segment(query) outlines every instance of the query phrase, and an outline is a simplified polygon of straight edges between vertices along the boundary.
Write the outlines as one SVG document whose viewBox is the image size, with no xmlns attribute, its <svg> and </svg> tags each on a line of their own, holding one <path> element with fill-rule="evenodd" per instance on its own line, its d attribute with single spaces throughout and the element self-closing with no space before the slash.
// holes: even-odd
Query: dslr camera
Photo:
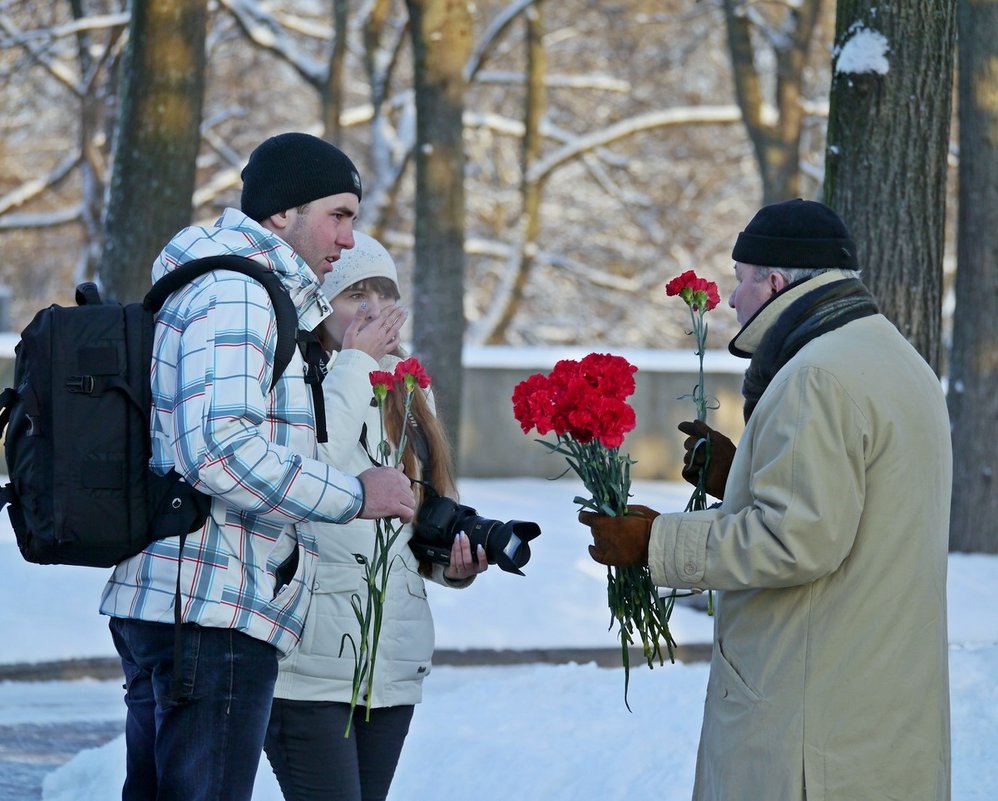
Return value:
<svg viewBox="0 0 998 801">
<path fill-rule="evenodd" d="M 497 564 L 504 571 L 524 575 L 521 569 L 530 559 L 529 542 L 541 533 L 537 523 L 513 520 L 505 522 L 480 517 L 475 509 L 458 503 L 450 498 L 436 494 L 431 491 L 421 505 L 413 525 L 414 533 L 408 544 L 418 558 L 445 565 L 449 564 L 454 537 L 460 532 L 467 534 L 470 540 L 473 559 L 477 560 L 477 546 L 481 544 L 489 564 Z"/>
</svg>

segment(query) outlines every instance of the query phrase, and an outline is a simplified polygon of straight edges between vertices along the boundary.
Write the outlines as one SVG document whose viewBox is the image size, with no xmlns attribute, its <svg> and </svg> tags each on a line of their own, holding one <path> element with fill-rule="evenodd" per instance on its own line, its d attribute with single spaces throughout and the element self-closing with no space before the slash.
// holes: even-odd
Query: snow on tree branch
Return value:
<svg viewBox="0 0 998 801">
<path fill-rule="evenodd" d="M 22 46 L 35 61 L 41 65 L 61 83 L 78 96 L 82 96 L 83 92 L 77 73 L 69 66 L 57 59 L 50 57 L 47 52 L 47 48 L 40 43 L 34 35 L 25 35 L 7 15 L 0 15 L 0 29 L 11 37 L 11 43 Z"/>
<path fill-rule="evenodd" d="M 60 181 L 79 164 L 81 157 L 79 151 L 72 153 L 46 175 L 28 181 L 0 198 L 0 215 L 5 213 L 40 195 Z"/>
<path fill-rule="evenodd" d="M 528 181 L 539 181 L 563 163 L 583 153 L 650 129 L 677 125 L 698 124 L 719 124 L 740 122 L 742 118 L 740 109 L 733 105 L 723 106 L 708 106 L 668 109 L 635 116 L 621 121 L 601 130 L 594 131 L 578 137 L 531 165 L 526 176 Z"/>
<path fill-rule="evenodd" d="M 475 45 L 464 69 L 464 79 L 469 82 L 473 79 L 481 68 L 485 58 L 497 39 L 514 19 L 539 0 L 516 0 L 493 18 Z"/>
<path fill-rule="evenodd" d="M 24 229 L 53 227 L 79 221 L 83 210 L 83 204 L 75 204 L 75 205 L 56 210 L 44 212 L 5 215 L 0 218 L 0 230 Z"/>
<path fill-rule="evenodd" d="M 325 80 L 326 67 L 303 54 L 299 45 L 288 35 L 287 30 L 275 17 L 250 0 L 219 0 L 220 5 L 231 12 L 236 21 L 250 40 L 258 46 L 280 57 L 290 65 L 313 87 L 321 86 Z"/>
</svg>

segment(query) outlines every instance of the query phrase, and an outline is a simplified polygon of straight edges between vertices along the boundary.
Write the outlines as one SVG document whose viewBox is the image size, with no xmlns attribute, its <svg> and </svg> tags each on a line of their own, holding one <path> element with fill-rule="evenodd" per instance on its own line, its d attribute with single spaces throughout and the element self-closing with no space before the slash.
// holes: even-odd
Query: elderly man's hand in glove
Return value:
<svg viewBox="0 0 998 801">
<path fill-rule="evenodd" d="M 692 485 L 697 486 L 701 469 L 705 465 L 706 455 L 705 439 L 710 441 L 710 461 L 705 474 L 705 490 L 713 497 L 722 499 L 727 478 L 736 449 L 734 443 L 726 436 L 711 428 L 700 420 L 679 423 L 678 429 L 689 437 L 683 442 L 686 451 L 682 473 L 683 478 Z"/>
<path fill-rule="evenodd" d="M 645 506 L 628 506 L 626 514 L 622 516 L 598 515 L 592 512 L 584 511 L 579 513 L 579 521 L 590 528 L 594 544 L 588 547 L 590 554 L 595 561 L 605 565 L 624 567 L 647 565 L 648 559 L 648 546 L 652 522 L 659 513 Z"/>
</svg>

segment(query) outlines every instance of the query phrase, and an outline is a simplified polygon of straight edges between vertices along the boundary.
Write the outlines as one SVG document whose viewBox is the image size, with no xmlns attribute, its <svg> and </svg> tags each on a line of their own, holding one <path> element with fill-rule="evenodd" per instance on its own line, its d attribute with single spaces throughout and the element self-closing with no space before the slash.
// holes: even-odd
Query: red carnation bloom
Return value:
<svg viewBox="0 0 998 801">
<path fill-rule="evenodd" d="M 636 416 L 632 407 L 622 400 L 614 398 L 604 398 L 598 406 L 597 412 L 600 422 L 597 437 L 605 447 L 610 449 L 620 447 L 623 443 L 625 434 L 634 429 L 636 422 Z"/>
<path fill-rule="evenodd" d="M 689 270 L 667 283 L 666 288 L 666 296 L 679 296 L 694 310 L 704 309 L 710 311 L 719 304 L 720 299 L 716 283 L 708 281 L 697 276 L 693 270 Z"/>
<path fill-rule="evenodd" d="M 394 375 L 389 372 L 381 370 L 373 370 L 369 375 L 375 398 L 380 402 L 384 401 L 389 391 L 393 388 L 395 381 Z"/>
<path fill-rule="evenodd" d="M 551 383 L 548 378 L 540 374 L 534 374 L 518 384 L 514 389 L 513 396 L 514 415 L 525 434 L 535 427 L 542 436 L 552 430 L 552 416 L 555 410 L 555 403 L 551 388 Z"/>
<path fill-rule="evenodd" d="M 599 396 L 612 397 L 621 400 L 633 394 L 635 387 L 635 381 L 633 375 L 638 369 L 622 357 L 609 354 L 589 354 L 579 362 L 579 375 L 590 384 Z"/>
<path fill-rule="evenodd" d="M 412 391 L 417 384 L 420 388 L 425 389 L 430 386 L 430 378 L 421 364 L 415 357 L 410 357 L 396 364 L 394 375 L 394 380 L 400 384 L 404 384 L 407 390 Z"/>
</svg>

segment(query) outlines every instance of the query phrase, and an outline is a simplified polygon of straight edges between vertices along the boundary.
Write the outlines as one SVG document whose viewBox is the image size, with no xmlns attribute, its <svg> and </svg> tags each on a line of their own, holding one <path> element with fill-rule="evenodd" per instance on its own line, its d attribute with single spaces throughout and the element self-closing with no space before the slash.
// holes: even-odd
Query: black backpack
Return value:
<svg viewBox="0 0 998 801">
<path fill-rule="evenodd" d="M 297 310 L 277 275 L 251 259 L 229 255 L 199 259 L 180 266 L 155 283 L 141 304 L 103 303 L 94 283 L 79 284 L 76 291 L 76 307 L 51 306 L 40 311 L 22 333 L 15 351 L 14 387 L 0 393 L 0 434 L 6 432 L 5 451 L 10 483 L 0 488 L 0 502 L 6 504 L 20 551 L 27 562 L 109 567 L 137 553 L 155 539 L 184 535 L 202 526 L 210 509 L 210 498 L 193 489 L 174 471 L 163 477 L 149 469 L 151 396 L 150 371 L 155 315 L 170 294 L 206 271 L 221 269 L 243 273 L 266 287 L 276 314 L 279 333 L 272 389 L 290 362 L 298 337 Z"/>
</svg>

